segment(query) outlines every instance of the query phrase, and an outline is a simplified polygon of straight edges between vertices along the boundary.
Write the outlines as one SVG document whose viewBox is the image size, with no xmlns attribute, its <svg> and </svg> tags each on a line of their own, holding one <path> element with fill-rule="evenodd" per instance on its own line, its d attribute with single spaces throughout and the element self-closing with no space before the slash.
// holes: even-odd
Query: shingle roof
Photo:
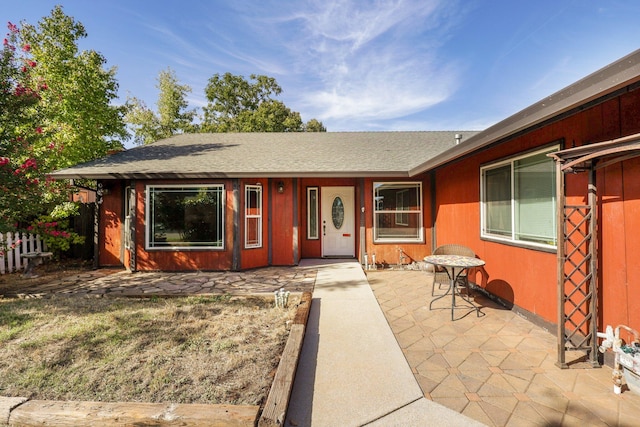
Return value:
<svg viewBox="0 0 640 427">
<path fill-rule="evenodd" d="M 463 141 L 477 133 L 472 131 L 433 131 L 429 132 L 337 132 L 315 133 L 239 133 L 185 134 L 158 141 L 152 144 L 131 149 L 94 161 L 54 172 L 50 175 L 57 179 L 123 179 L 180 178 L 257 177 L 281 177 L 324 176 L 328 177 L 409 176 L 409 171 L 455 145 L 455 134 L 461 134 Z"/>
</svg>

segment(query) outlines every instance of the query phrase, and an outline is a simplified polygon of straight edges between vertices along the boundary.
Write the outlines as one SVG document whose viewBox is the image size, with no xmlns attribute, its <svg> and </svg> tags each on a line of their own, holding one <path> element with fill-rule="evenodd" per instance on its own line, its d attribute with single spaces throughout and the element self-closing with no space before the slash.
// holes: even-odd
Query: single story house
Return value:
<svg viewBox="0 0 640 427">
<path fill-rule="evenodd" d="M 294 265 L 306 257 L 355 257 L 382 264 L 406 264 L 430 254 L 434 247 L 451 242 L 469 246 L 487 265 L 470 277 L 489 293 L 550 327 L 558 325 L 559 346 L 594 350 L 596 325 L 621 324 L 640 328 L 640 239 L 640 122 L 640 49 L 483 131 L 211 134 L 180 135 L 51 174 L 56 179 L 94 179 L 98 181 L 99 233 L 97 261 L 100 266 L 122 265 L 133 270 L 238 270 L 273 265 Z"/>
<path fill-rule="evenodd" d="M 338 257 L 363 257 L 367 253 L 380 264 L 408 263 L 425 255 L 425 248 L 431 248 L 431 184 L 429 174 L 411 175 L 410 171 L 477 132 L 439 132 L 253 133 L 182 134 L 52 174 L 56 178 L 87 178 L 98 180 L 99 214 L 98 266 L 124 265 L 134 271 L 157 270 L 238 270 L 274 265 L 296 265 L 301 258 Z"/>
</svg>

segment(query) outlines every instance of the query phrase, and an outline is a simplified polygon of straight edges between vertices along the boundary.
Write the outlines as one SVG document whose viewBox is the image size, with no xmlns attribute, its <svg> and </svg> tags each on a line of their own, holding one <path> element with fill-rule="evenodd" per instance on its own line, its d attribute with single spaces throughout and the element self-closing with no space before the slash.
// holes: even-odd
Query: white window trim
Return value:
<svg viewBox="0 0 640 427">
<path fill-rule="evenodd" d="M 557 244 L 553 245 L 530 241 L 516 239 L 516 216 L 514 195 L 515 195 L 514 163 L 518 160 L 527 158 L 544 153 L 548 153 L 559 150 L 560 145 L 552 145 L 535 151 L 531 151 L 524 154 L 481 166 L 480 171 L 480 235 L 483 239 L 500 242 L 508 243 L 516 246 L 552 250 L 557 250 Z M 485 200 L 485 171 L 501 167 L 506 165 L 510 165 L 511 205 L 511 237 L 502 236 L 485 232 L 486 209 Z M 553 212 L 554 221 L 556 221 L 556 212 Z M 556 193 L 556 203 L 558 196 Z M 560 226 L 556 222 L 556 227 Z"/>
<path fill-rule="evenodd" d="M 244 237 L 245 235 L 244 243 L 245 249 L 262 248 L 262 220 L 263 214 L 262 185 L 245 185 L 245 220 Z M 259 205 L 258 208 L 259 214 L 248 214 L 248 209 L 249 191 L 257 191 L 258 195 L 257 196 Z M 257 233 L 257 243 L 249 243 L 248 238 L 249 234 L 247 232 L 249 225 L 249 219 L 258 219 L 257 224 L 258 228 Z"/>
<path fill-rule="evenodd" d="M 424 243 L 424 228 L 423 219 L 424 199 L 421 181 L 405 181 L 401 182 L 395 181 L 378 181 L 373 183 L 373 191 L 372 195 L 374 211 L 373 212 L 373 243 Z M 380 210 L 378 201 L 376 199 L 376 190 L 378 186 L 387 184 L 398 185 L 398 186 L 405 185 L 415 187 L 417 186 L 417 190 L 419 198 L 419 204 L 420 208 L 417 210 Z M 408 215 L 417 215 L 419 219 L 418 229 L 419 231 L 417 237 L 409 238 L 390 237 L 377 238 L 377 224 L 376 217 L 378 213 L 390 214 L 394 214 L 394 220 L 399 215 L 405 214 Z"/>
<path fill-rule="evenodd" d="M 226 203 L 225 188 L 224 184 L 165 184 L 167 185 L 159 184 L 155 185 L 145 185 L 145 251 L 195 251 L 208 250 L 221 251 L 225 250 L 226 220 Z M 220 189 L 222 191 L 221 204 L 222 221 L 221 246 L 178 246 L 156 247 L 150 247 L 150 241 L 149 237 L 151 232 L 151 215 L 150 196 L 151 190 L 156 188 L 183 188 L 187 189 L 210 188 Z"/>
<path fill-rule="evenodd" d="M 319 214 L 318 216 L 319 208 L 319 187 L 308 187 L 307 190 L 307 240 L 319 240 Z M 315 205 L 312 210 L 310 199 L 311 200 L 310 196 L 311 192 L 315 192 Z M 315 217 L 315 227 L 312 229 L 310 225 L 312 217 Z"/>
</svg>

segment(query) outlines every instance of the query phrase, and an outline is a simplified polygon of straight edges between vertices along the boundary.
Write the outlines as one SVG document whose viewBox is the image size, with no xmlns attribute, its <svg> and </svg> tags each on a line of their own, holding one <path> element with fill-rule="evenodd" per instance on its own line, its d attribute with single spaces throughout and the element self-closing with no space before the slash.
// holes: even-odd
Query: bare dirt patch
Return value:
<svg viewBox="0 0 640 427">
<path fill-rule="evenodd" d="M 25 299 L 0 298 L 0 395 L 29 397 L 33 399 L 144 402 L 157 402 L 260 405 L 267 395 L 288 335 L 288 327 L 295 314 L 297 298 L 293 298 L 286 310 L 274 308 L 273 298 L 219 296 L 215 297 L 153 298 L 148 299 L 75 297 L 43 299 Z"/>
</svg>

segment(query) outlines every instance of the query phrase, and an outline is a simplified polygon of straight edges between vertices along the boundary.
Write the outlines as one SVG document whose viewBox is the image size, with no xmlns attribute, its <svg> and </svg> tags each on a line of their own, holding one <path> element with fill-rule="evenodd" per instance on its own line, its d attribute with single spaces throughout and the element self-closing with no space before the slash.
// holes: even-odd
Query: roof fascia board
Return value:
<svg viewBox="0 0 640 427">
<path fill-rule="evenodd" d="M 124 174 L 84 173 L 80 172 L 74 173 L 61 173 L 49 174 L 52 178 L 59 179 L 85 179 L 100 180 L 155 179 L 211 179 L 252 178 L 366 178 L 370 177 L 383 178 L 405 178 L 410 177 L 407 171 L 376 171 L 346 172 L 334 171 L 336 172 L 302 173 L 291 172 L 245 173 L 196 173 L 192 174 L 186 173 L 151 173 L 133 172 Z"/>
</svg>

